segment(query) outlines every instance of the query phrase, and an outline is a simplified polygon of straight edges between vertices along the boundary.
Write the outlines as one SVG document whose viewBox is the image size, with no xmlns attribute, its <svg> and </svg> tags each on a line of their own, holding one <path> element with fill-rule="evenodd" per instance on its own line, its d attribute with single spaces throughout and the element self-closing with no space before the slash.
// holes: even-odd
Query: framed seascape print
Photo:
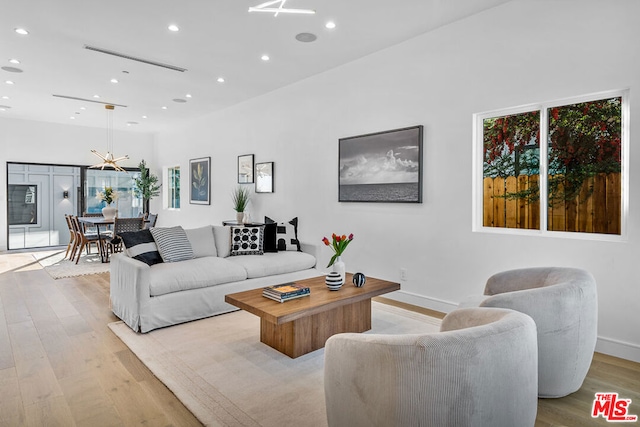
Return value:
<svg viewBox="0 0 640 427">
<path fill-rule="evenodd" d="M 194 159 L 190 160 L 190 171 L 189 175 L 190 183 L 190 204 L 199 204 L 210 205 L 210 157 L 203 157 L 205 158 Z"/>
<path fill-rule="evenodd" d="M 255 168 L 255 193 L 274 193 L 274 162 L 266 162 L 264 163 L 256 163 Z"/>
<path fill-rule="evenodd" d="M 248 154 L 239 156 L 238 157 L 238 183 L 241 184 L 250 183 L 254 183 L 254 154 Z"/>
<path fill-rule="evenodd" d="M 422 203 L 422 165 L 423 125 L 339 139 L 339 202 L 381 202 Z"/>
</svg>

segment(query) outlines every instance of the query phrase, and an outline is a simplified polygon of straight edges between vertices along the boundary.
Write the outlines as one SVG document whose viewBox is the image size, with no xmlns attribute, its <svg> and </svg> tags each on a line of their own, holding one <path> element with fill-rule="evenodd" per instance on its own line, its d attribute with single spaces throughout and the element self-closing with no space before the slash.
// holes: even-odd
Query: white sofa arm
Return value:
<svg viewBox="0 0 640 427">
<path fill-rule="evenodd" d="M 150 267 L 146 264 L 122 254 L 115 254 L 111 257 L 110 276 L 110 290 L 111 308 L 114 314 L 122 320 L 135 331 L 140 331 L 140 316 L 150 302 Z"/>
<path fill-rule="evenodd" d="M 308 253 L 316 258 L 316 262 L 319 262 L 320 250 L 320 246 L 317 244 L 315 244 L 307 242 L 300 242 L 300 247 L 302 252 Z"/>
</svg>

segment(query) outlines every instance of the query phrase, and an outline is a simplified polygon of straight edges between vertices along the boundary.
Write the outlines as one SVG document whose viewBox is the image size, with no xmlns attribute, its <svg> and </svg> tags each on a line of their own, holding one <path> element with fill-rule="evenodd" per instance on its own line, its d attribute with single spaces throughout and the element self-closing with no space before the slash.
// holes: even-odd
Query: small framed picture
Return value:
<svg viewBox="0 0 640 427">
<path fill-rule="evenodd" d="M 190 161 L 190 171 L 189 175 L 190 183 L 190 204 L 197 204 L 210 205 L 210 157 L 202 157 L 204 158 L 192 159 Z"/>
<path fill-rule="evenodd" d="M 250 183 L 254 183 L 254 154 L 248 154 L 239 156 L 238 157 L 238 183 L 241 184 Z"/>
<path fill-rule="evenodd" d="M 255 166 L 255 193 L 274 193 L 274 162 L 265 162 L 263 163 L 257 163 Z"/>
</svg>

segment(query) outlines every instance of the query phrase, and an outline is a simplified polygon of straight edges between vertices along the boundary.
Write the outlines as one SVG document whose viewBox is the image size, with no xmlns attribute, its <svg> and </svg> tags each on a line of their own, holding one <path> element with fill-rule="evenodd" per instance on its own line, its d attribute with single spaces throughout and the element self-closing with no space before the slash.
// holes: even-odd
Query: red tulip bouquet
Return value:
<svg viewBox="0 0 640 427">
<path fill-rule="evenodd" d="M 332 241 L 325 237 L 322 240 L 325 245 L 330 247 L 334 252 L 334 254 L 331 259 L 327 267 L 327 268 L 331 266 L 335 262 L 337 257 L 341 256 L 349 244 L 353 239 L 353 234 L 351 234 L 347 237 L 346 235 L 339 236 L 334 233 L 332 236 Z"/>
</svg>

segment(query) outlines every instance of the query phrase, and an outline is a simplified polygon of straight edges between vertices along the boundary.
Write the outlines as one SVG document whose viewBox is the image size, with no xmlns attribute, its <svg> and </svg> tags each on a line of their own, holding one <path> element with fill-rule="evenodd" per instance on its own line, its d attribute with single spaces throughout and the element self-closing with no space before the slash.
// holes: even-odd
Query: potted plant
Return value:
<svg viewBox="0 0 640 427">
<path fill-rule="evenodd" d="M 232 198 L 234 206 L 234 210 L 236 211 L 236 219 L 238 223 L 243 223 L 244 213 L 250 199 L 250 193 L 248 187 L 239 186 L 232 192 Z"/>
<path fill-rule="evenodd" d="M 102 214 L 105 219 L 114 219 L 117 213 L 117 208 L 110 205 L 117 200 L 118 196 L 118 192 L 114 190 L 111 186 L 106 186 L 103 191 L 97 192 L 96 198 L 106 203 L 106 206 L 102 208 Z"/>
<path fill-rule="evenodd" d="M 152 198 L 160 194 L 160 186 L 158 177 L 150 172 L 146 165 L 144 158 L 139 165 L 140 172 L 140 177 L 134 178 L 134 184 L 133 189 L 135 196 L 143 198 L 143 211 L 146 216 L 149 212 L 149 203 Z"/>
</svg>

